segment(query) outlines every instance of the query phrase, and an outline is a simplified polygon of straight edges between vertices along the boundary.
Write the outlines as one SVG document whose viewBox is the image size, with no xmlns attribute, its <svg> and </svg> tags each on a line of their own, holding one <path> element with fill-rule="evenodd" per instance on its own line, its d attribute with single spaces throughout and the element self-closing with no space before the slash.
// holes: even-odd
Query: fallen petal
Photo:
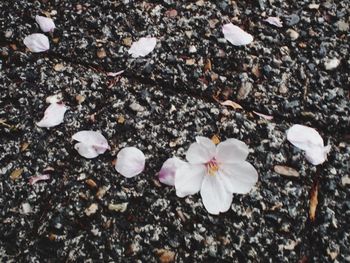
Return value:
<svg viewBox="0 0 350 263">
<path fill-rule="evenodd" d="M 24 42 L 24 43 L 26 46 L 30 51 L 35 53 L 42 52 L 49 50 L 50 46 L 48 37 L 43 34 L 39 33 L 35 33 L 25 37 Z"/>
<path fill-rule="evenodd" d="M 80 142 L 85 145 L 93 147 L 94 150 L 99 154 L 101 154 L 110 149 L 110 148 L 106 139 L 100 132 L 94 131 L 83 130 L 76 133 L 72 136 L 72 139 Z"/>
<path fill-rule="evenodd" d="M 75 144 L 74 147 L 78 152 L 80 155 L 88 159 L 91 159 L 97 157 L 99 154 L 93 146 L 85 144 L 80 142 Z"/>
<path fill-rule="evenodd" d="M 111 77 L 115 77 L 122 74 L 123 72 L 124 74 L 124 70 L 120 70 L 122 71 L 114 72 L 107 72 L 107 76 Z"/>
<path fill-rule="evenodd" d="M 43 119 L 37 123 L 35 124 L 40 127 L 45 127 L 47 128 L 56 126 L 62 123 L 64 118 L 64 115 L 67 109 L 67 108 L 63 103 L 57 104 L 59 103 L 52 103 L 45 111 Z"/>
<path fill-rule="evenodd" d="M 162 167 L 158 174 L 159 181 L 166 185 L 173 186 L 175 185 L 175 176 L 177 169 L 178 169 L 187 162 L 183 161 L 176 157 L 174 157 L 166 160 L 162 166 Z"/>
<path fill-rule="evenodd" d="M 135 58 L 140 57 L 140 56 L 143 57 L 147 55 L 152 52 L 156 45 L 157 40 L 156 38 L 148 37 L 142 37 L 144 38 L 140 38 L 137 42 L 134 42 L 128 52 L 130 54 Z"/>
<path fill-rule="evenodd" d="M 44 174 L 42 175 L 34 176 L 30 177 L 29 182 L 30 185 L 33 185 L 39 181 L 46 180 L 50 179 L 50 175 L 46 174 Z"/>
<path fill-rule="evenodd" d="M 261 117 L 267 120 L 272 120 L 273 118 L 273 116 L 267 115 L 254 111 L 253 112 L 253 113 L 260 117 Z"/>
<path fill-rule="evenodd" d="M 316 165 L 322 164 L 326 159 L 327 161 L 327 156 L 330 150 L 331 146 L 329 144 L 328 146 L 320 148 L 315 148 L 311 150 L 306 151 L 305 153 L 305 157 L 311 164 Z"/>
<path fill-rule="evenodd" d="M 119 173 L 128 178 L 134 177 L 143 171 L 145 166 L 145 156 L 142 151 L 138 149 L 135 147 L 125 147 L 118 153 L 115 168 Z"/>
<path fill-rule="evenodd" d="M 43 32 L 51 32 L 55 29 L 55 25 L 52 19 L 42 16 L 38 16 L 38 14 L 35 18 L 36 22 L 38 23 L 40 27 Z"/>
<path fill-rule="evenodd" d="M 268 22 L 268 23 L 277 27 L 283 27 L 283 24 L 279 17 L 269 17 L 263 21 L 267 22 Z"/>
<path fill-rule="evenodd" d="M 250 34 L 246 32 L 239 27 L 234 25 L 231 23 L 227 24 L 225 24 L 222 29 L 222 31 L 226 40 L 227 40 L 232 44 L 236 46 L 245 45 L 250 44 L 253 40 L 253 36 Z"/>
</svg>

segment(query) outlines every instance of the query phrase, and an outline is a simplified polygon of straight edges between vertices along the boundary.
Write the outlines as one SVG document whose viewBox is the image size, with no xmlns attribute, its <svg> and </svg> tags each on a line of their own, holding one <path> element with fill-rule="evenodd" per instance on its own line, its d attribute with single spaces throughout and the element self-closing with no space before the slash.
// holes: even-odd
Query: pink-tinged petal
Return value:
<svg viewBox="0 0 350 263">
<path fill-rule="evenodd" d="M 78 152 L 80 155 L 88 159 L 91 159 L 97 157 L 99 154 L 93 146 L 79 142 L 74 145 L 74 147 Z"/>
<path fill-rule="evenodd" d="M 218 215 L 220 212 L 224 212 L 228 211 L 231 205 L 233 197 L 231 193 L 226 190 L 224 183 L 219 176 L 205 176 L 202 184 L 200 193 L 201 195 L 203 204 L 207 211 L 211 214 Z"/>
<path fill-rule="evenodd" d="M 157 39 L 152 37 L 142 37 L 136 42 L 134 42 L 128 52 L 130 54 L 135 58 L 140 57 L 140 56 L 143 57 L 147 55 L 153 51 L 156 45 Z"/>
<path fill-rule="evenodd" d="M 216 150 L 216 146 L 212 140 L 206 137 L 201 136 L 197 136 L 196 138 L 196 142 L 202 145 L 210 152 L 214 154 L 215 154 Z"/>
<path fill-rule="evenodd" d="M 283 27 L 283 24 L 279 17 L 269 17 L 263 21 L 267 22 L 268 22 L 268 23 L 277 27 Z"/>
<path fill-rule="evenodd" d="M 226 40 L 227 40 L 232 44 L 236 46 L 246 45 L 251 43 L 253 40 L 253 36 L 250 34 L 246 32 L 239 27 L 234 25 L 231 23 L 227 24 L 226 24 L 222 27 L 222 31 Z"/>
<path fill-rule="evenodd" d="M 320 148 L 316 147 L 311 150 L 309 150 L 305 152 L 305 156 L 308 161 L 314 165 L 318 165 L 321 164 L 327 160 L 327 156 L 331 148 L 331 147 L 329 144 L 328 146 Z"/>
<path fill-rule="evenodd" d="M 256 183 L 258 179 L 258 174 L 255 168 L 249 163 L 245 161 L 241 162 L 229 164 L 224 164 L 220 165 L 220 169 L 217 176 L 221 178 L 224 182 L 225 188 L 231 193 L 245 194 L 249 192 Z"/>
<path fill-rule="evenodd" d="M 25 37 L 24 41 L 23 41 L 25 45 L 30 51 L 35 53 L 42 52 L 49 50 L 50 46 L 48 37 L 43 34 L 39 33 L 35 33 Z"/>
<path fill-rule="evenodd" d="M 183 161 L 176 157 L 174 157 L 166 160 L 162 166 L 162 167 L 158 174 L 159 181 L 166 185 L 173 186 L 175 185 L 175 176 L 177 169 L 178 169 L 183 165 L 187 163 Z"/>
<path fill-rule="evenodd" d="M 106 139 L 100 132 L 84 130 L 76 133 L 72 136 L 72 140 L 73 139 L 87 145 L 94 147 L 95 151 L 100 154 L 104 153 L 106 150 L 110 149 L 110 148 Z"/>
<path fill-rule="evenodd" d="M 36 22 L 40 25 L 39 26 L 43 32 L 50 32 L 54 31 L 55 27 L 55 25 L 52 19 L 42 16 L 38 16 L 38 14 L 35 18 Z"/>
<path fill-rule="evenodd" d="M 106 75 L 110 77 L 115 77 L 122 74 L 123 72 L 124 74 L 124 70 L 120 70 L 122 71 L 114 72 L 107 72 Z"/>
<path fill-rule="evenodd" d="M 189 162 L 193 164 L 204 164 L 210 161 L 215 155 L 215 147 L 213 151 L 206 146 L 208 145 L 204 145 L 196 142 L 191 144 L 186 154 L 186 158 L 188 161 Z"/>
<path fill-rule="evenodd" d="M 239 140 L 231 138 L 226 140 L 222 142 L 217 145 L 215 159 L 220 163 L 233 163 L 245 160 L 249 153 L 249 149 L 247 145 L 243 142 Z"/>
<path fill-rule="evenodd" d="M 286 133 L 287 135 L 287 140 L 295 146 L 305 151 L 309 151 L 315 149 L 321 149 L 324 147 L 324 143 L 322 138 L 318 132 L 314 129 L 303 125 L 296 124 L 289 128 Z"/>
<path fill-rule="evenodd" d="M 252 112 L 257 115 L 258 115 L 258 116 L 263 118 L 267 120 L 272 120 L 273 118 L 274 117 L 270 115 L 266 115 L 255 111 Z"/>
<path fill-rule="evenodd" d="M 135 147 L 125 147 L 118 153 L 115 168 L 117 171 L 125 177 L 129 178 L 133 177 L 137 175 L 143 171 L 145 166 L 145 156 L 142 151 L 138 149 Z"/>
<path fill-rule="evenodd" d="M 44 174 L 42 175 L 34 176 L 30 177 L 29 182 L 30 185 L 33 185 L 39 181 L 48 180 L 50 179 L 50 175 L 46 174 Z"/>
<path fill-rule="evenodd" d="M 206 169 L 205 165 L 197 164 L 193 164 L 185 163 L 178 169 L 177 170 L 175 176 L 175 183 L 176 193 L 178 197 L 183 197 L 197 193 L 200 189 L 202 184 L 203 178 L 205 177 L 206 173 Z"/>
<path fill-rule="evenodd" d="M 64 104 L 52 103 L 45 111 L 43 119 L 39 121 L 39 122 L 35 124 L 40 127 L 44 127 L 47 128 L 56 126 L 62 123 L 64 118 L 64 115 L 67 109 L 67 108 Z"/>
</svg>

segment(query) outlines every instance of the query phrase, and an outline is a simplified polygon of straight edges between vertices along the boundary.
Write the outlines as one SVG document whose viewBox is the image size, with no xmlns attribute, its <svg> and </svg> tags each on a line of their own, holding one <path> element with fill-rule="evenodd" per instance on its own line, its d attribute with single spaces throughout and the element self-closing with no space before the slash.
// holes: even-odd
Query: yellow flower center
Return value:
<svg viewBox="0 0 350 263">
<path fill-rule="evenodd" d="M 218 170 L 219 170 L 219 166 L 216 160 L 214 159 L 213 159 L 206 164 L 207 170 L 208 175 L 215 176 Z"/>
</svg>

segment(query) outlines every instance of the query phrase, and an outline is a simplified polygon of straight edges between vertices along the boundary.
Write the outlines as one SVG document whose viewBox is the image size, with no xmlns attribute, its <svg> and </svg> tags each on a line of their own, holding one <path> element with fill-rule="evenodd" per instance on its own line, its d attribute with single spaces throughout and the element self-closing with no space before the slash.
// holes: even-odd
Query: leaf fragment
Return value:
<svg viewBox="0 0 350 263">
<path fill-rule="evenodd" d="M 317 181 L 312 185 L 310 197 L 310 202 L 309 217 L 312 222 L 316 221 L 315 220 L 316 213 L 316 209 L 318 204 L 318 198 L 319 182 Z"/>
<path fill-rule="evenodd" d="M 10 174 L 10 178 L 14 181 L 18 179 L 19 179 L 22 174 L 24 170 L 20 168 L 21 169 L 17 169 L 11 172 L 13 173 Z"/>
<path fill-rule="evenodd" d="M 227 100 L 223 102 L 220 102 L 221 105 L 232 107 L 234 109 L 243 109 L 242 106 L 237 103 L 230 100 Z"/>
<path fill-rule="evenodd" d="M 286 176 L 293 177 L 298 177 L 300 176 L 299 172 L 292 168 L 287 166 L 281 165 L 275 165 L 274 167 L 274 171 L 279 174 Z"/>
</svg>

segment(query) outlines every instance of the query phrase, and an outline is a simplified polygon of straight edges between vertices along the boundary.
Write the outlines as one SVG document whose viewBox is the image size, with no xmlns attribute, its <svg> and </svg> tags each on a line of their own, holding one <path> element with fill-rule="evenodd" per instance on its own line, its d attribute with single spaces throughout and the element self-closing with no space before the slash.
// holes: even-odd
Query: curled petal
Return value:
<svg viewBox="0 0 350 263">
<path fill-rule="evenodd" d="M 202 184 L 203 178 L 205 177 L 206 173 L 206 169 L 205 165 L 199 164 L 194 164 L 184 163 L 180 168 L 176 170 L 175 181 L 175 183 L 176 193 L 178 197 L 183 197 L 197 193 L 200 189 Z"/>
<path fill-rule="evenodd" d="M 134 42 L 128 52 L 130 54 L 135 58 L 140 57 L 140 56 L 143 57 L 147 55 L 153 51 L 156 45 L 157 39 L 152 37 L 142 37 L 136 42 Z"/>
<path fill-rule="evenodd" d="M 228 192 L 225 187 L 225 182 L 221 180 L 220 176 L 206 176 L 204 177 L 200 192 L 204 206 L 209 213 L 216 215 L 220 213 L 220 212 L 224 212 L 228 211 L 231 205 L 233 196 L 232 197 L 232 193 Z"/>
<path fill-rule="evenodd" d="M 50 47 L 49 40 L 44 34 L 39 33 L 35 33 L 25 37 L 24 42 L 24 43 L 26 46 L 30 51 L 35 53 L 42 52 L 49 50 Z"/>
<path fill-rule="evenodd" d="M 207 147 L 207 145 L 198 143 L 192 143 L 189 148 L 186 154 L 186 158 L 190 163 L 195 164 L 203 164 L 209 162 L 215 155 L 215 147 L 212 149 Z"/>
<path fill-rule="evenodd" d="M 93 146 L 79 142 L 74 145 L 74 147 L 78 152 L 80 155 L 88 159 L 91 159 L 97 157 L 99 154 Z"/>
<path fill-rule="evenodd" d="M 241 162 L 229 164 L 221 164 L 220 167 L 219 173 L 217 176 L 222 178 L 226 189 L 231 193 L 245 194 L 249 192 L 256 183 L 258 179 L 258 174 L 255 168 L 248 162 L 244 161 L 245 162 Z"/>
<path fill-rule="evenodd" d="M 225 24 L 222 29 L 222 31 L 226 40 L 227 40 L 232 44 L 236 46 L 245 45 L 250 44 L 253 40 L 253 36 L 250 34 L 246 32 L 237 26 L 236 26 L 231 23 L 227 24 Z"/>
<path fill-rule="evenodd" d="M 176 157 L 172 157 L 174 158 L 170 158 L 165 161 L 161 169 L 158 174 L 159 180 L 161 182 L 164 184 L 171 186 L 174 186 L 175 184 L 175 176 L 177 169 L 178 169 L 187 162 L 181 160 Z"/>
<path fill-rule="evenodd" d="M 218 162 L 223 163 L 234 163 L 240 161 L 244 161 L 248 155 L 249 153 L 249 149 L 247 145 L 243 142 L 239 140 L 231 138 L 224 141 L 218 144 L 216 150 L 216 156 L 215 156 Z"/>
<path fill-rule="evenodd" d="M 115 168 L 119 173 L 128 178 L 134 177 L 143 171 L 145 166 L 145 156 L 142 151 L 138 149 L 135 147 L 125 147 L 118 153 Z"/>
<path fill-rule="evenodd" d="M 95 149 L 97 153 L 101 154 L 103 153 L 110 148 L 106 139 L 100 132 L 84 130 L 76 133 L 71 138 L 82 143 L 86 145 L 93 146 Z"/>
<path fill-rule="evenodd" d="M 35 18 L 36 22 L 38 23 L 40 27 L 43 32 L 51 32 L 55 29 L 55 25 L 52 19 L 42 16 L 38 16 L 38 14 Z"/>
<path fill-rule="evenodd" d="M 66 113 L 67 107 L 62 103 L 60 104 L 56 103 L 52 103 L 45 111 L 43 119 L 39 121 L 39 122 L 35 124 L 40 127 L 47 127 L 45 128 L 57 126 L 63 122 L 65 111 Z"/>
<path fill-rule="evenodd" d="M 283 27 L 283 24 L 279 17 L 269 17 L 263 21 L 267 22 L 268 22 L 268 23 L 277 27 Z"/>
<path fill-rule="evenodd" d="M 41 175 L 35 176 L 30 177 L 29 182 L 30 185 L 33 185 L 39 181 L 45 180 L 49 180 L 50 179 L 50 175 L 46 174 Z"/>
<path fill-rule="evenodd" d="M 286 131 L 288 141 L 294 145 L 295 146 L 303 150 L 307 151 L 311 150 L 316 147 L 322 148 L 324 147 L 324 143 L 322 138 L 318 132 L 314 129 L 313 128 L 302 125 L 298 124 L 294 125 Z"/>
</svg>

